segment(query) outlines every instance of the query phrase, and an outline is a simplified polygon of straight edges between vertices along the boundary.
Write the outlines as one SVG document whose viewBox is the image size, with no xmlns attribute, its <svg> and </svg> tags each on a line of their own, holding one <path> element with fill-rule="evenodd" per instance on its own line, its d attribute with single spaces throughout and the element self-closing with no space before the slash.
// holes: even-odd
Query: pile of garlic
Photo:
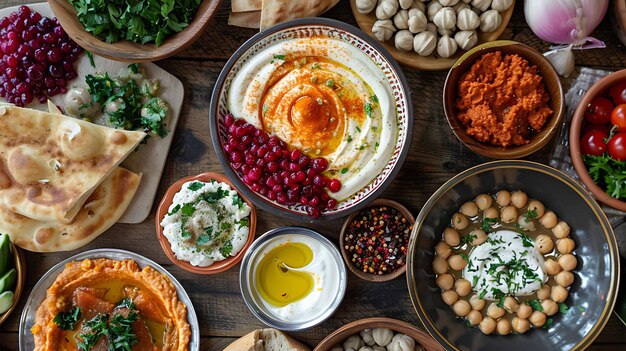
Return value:
<svg viewBox="0 0 626 351">
<path fill-rule="evenodd" d="M 415 340 L 405 334 L 399 333 L 394 334 L 393 330 L 385 328 L 376 328 L 372 329 L 362 329 L 359 333 L 349 337 L 340 345 L 335 346 L 329 351 L 426 351 L 423 347 L 415 342 Z"/>
<path fill-rule="evenodd" d="M 372 28 L 373 35 L 380 41 L 390 40 L 395 33 L 394 41 L 397 49 L 403 51 L 413 51 L 422 56 L 429 56 L 436 50 L 439 57 L 446 58 L 454 55 L 458 48 L 468 50 L 475 46 L 478 41 L 477 31 L 484 32 L 493 32 L 501 25 L 502 19 L 500 13 L 512 6 L 513 0 L 366 0 L 356 0 L 356 6 L 359 13 L 368 14 L 374 11 L 377 19 Z"/>
</svg>

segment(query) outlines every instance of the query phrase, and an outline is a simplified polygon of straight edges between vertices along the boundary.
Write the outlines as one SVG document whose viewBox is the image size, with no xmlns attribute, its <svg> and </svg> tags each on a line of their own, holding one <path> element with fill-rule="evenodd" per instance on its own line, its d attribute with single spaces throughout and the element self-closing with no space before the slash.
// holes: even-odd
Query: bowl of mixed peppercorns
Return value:
<svg viewBox="0 0 626 351">
<path fill-rule="evenodd" d="M 344 222 L 339 238 L 342 255 L 350 271 L 360 278 L 374 282 L 385 282 L 396 278 L 406 272 L 406 257 L 408 245 L 414 222 L 414 217 L 407 208 L 397 202 L 386 199 L 377 199 L 367 207 L 349 216 Z"/>
</svg>

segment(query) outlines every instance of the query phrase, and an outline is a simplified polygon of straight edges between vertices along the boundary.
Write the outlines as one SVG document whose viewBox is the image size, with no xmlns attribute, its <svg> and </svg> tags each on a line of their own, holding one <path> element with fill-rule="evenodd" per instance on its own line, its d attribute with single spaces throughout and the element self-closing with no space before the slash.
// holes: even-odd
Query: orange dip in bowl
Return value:
<svg viewBox="0 0 626 351">
<path fill-rule="evenodd" d="M 541 131 L 547 120 L 554 113 L 548 104 L 550 99 L 542 77 L 538 74 L 536 66 L 531 66 L 527 60 L 516 54 L 504 54 L 498 50 L 484 55 L 473 64 L 468 72 L 462 75 L 458 83 L 456 107 L 458 111 L 457 117 L 464 127 L 466 133 L 479 141 L 505 147 L 528 144 L 533 133 Z"/>
</svg>

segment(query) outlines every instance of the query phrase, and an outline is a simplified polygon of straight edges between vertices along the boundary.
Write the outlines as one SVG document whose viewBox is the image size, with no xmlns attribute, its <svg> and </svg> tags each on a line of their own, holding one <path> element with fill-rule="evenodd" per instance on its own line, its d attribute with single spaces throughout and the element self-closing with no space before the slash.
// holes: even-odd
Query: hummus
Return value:
<svg viewBox="0 0 626 351">
<path fill-rule="evenodd" d="M 311 157 L 325 157 L 329 163 L 328 176 L 340 180 L 342 189 L 332 195 L 340 200 L 346 199 L 363 188 L 377 176 L 387 164 L 393 152 L 397 138 L 397 113 L 393 94 L 381 69 L 364 53 L 346 42 L 329 38 L 315 37 L 289 40 L 268 45 L 243 64 L 232 81 L 228 93 L 228 108 L 235 118 L 242 118 L 257 127 L 277 136 L 293 148 L 298 148 Z"/>
<path fill-rule="evenodd" d="M 130 326 L 126 337 L 135 340 L 133 350 L 187 350 L 190 337 L 190 327 L 187 321 L 187 308 L 178 298 L 176 289 L 169 279 L 149 266 L 141 269 L 134 260 L 114 260 L 102 258 L 70 262 L 47 291 L 47 296 L 36 312 L 35 323 L 31 329 L 35 342 L 35 351 L 70 350 L 84 350 L 77 345 L 88 343 L 91 349 L 107 349 L 109 338 L 119 331 L 120 324 L 126 320 Z"/>
</svg>

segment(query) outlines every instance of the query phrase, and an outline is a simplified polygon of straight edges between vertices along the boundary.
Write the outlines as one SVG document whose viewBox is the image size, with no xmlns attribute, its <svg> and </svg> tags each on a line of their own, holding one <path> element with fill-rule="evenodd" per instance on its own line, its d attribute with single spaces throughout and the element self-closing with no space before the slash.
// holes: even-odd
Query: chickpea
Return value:
<svg viewBox="0 0 626 351">
<path fill-rule="evenodd" d="M 481 194 L 476 197 L 475 202 L 478 208 L 482 211 L 486 210 L 487 208 L 491 207 L 491 206 L 493 202 L 493 197 L 487 194 Z"/>
<path fill-rule="evenodd" d="M 486 241 L 487 237 L 487 235 L 484 230 L 480 229 L 476 229 L 476 230 L 471 231 L 469 235 L 474 236 L 473 240 L 471 241 L 471 245 L 476 246 L 480 245 L 481 244 Z"/>
<path fill-rule="evenodd" d="M 560 221 L 552 228 L 552 232 L 554 236 L 560 239 L 568 237 L 570 233 L 571 229 L 569 225 L 565 222 L 564 221 Z"/>
<path fill-rule="evenodd" d="M 470 304 L 465 300 L 461 299 L 454 303 L 453 308 L 454 311 L 458 316 L 463 317 L 465 316 L 472 310 Z"/>
<path fill-rule="evenodd" d="M 554 277 L 555 282 L 563 287 L 567 287 L 573 284 L 574 280 L 574 276 L 572 272 L 568 271 L 563 271 L 559 273 Z"/>
<path fill-rule="evenodd" d="M 454 285 L 454 278 L 451 274 L 447 273 L 443 273 L 445 274 L 438 275 L 436 279 L 436 283 L 438 287 L 445 291 L 446 290 L 451 290 Z"/>
<path fill-rule="evenodd" d="M 448 262 L 443 258 L 437 255 L 436 255 L 433 260 L 433 269 L 434 273 L 438 275 L 441 274 L 446 273 L 448 270 Z"/>
<path fill-rule="evenodd" d="M 531 315 L 529 319 L 530 323 L 534 326 L 536 327 L 540 327 L 544 325 L 546 321 L 547 317 L 546 316 L 543 312 L 538 311 L 534 311 Z"/>
<path fill-rule="evenodd" d="M 515 317 L 512 321 L 512 328 L 517 332 L 521 334 L 525 333 L 526 332 L 530 329 L 530 323 L 528 320 L 523 318 Z"/>
<path fill-rule="evenodd" d="M 443 300 L 447 305 L 452 305 L 459 300 L 459 297 L 455 290 L 448 290 L 443 292 L 442 293 L 441 295 Z"/>
<path fill-rule="evenodd" d="M 473 326 L 477 325 L 483 320 L 483 316 L 481 312 L 476 310 L 471 310 L 466 316 L 467 321 Z"/>
<path fill-rule="evenodd" d="M 514 191 L 511 195 L 511 204 L 514 206 L 519 209 L 524 208 L 528 200 L 528 198 L 527 194 L 521 191 Z"/>
<path fill-rule="evenodd" d="M 455 281 L 454 285 L 455 289 L 460 296 L 462 297 L 467 296 L 470 292 L 471 294 L 472 288 L 471 284 L 468 280 L 461 278 Z"/>
<path fill-rule="evenodd" d="M 509 296 L 505 298 L 503 305 L 504 310 L 510 313 L 514 313 L 518 310 L 519 306 L 519 305 L 518 301 L 513 297 Z"/>
<path fill-rule="evenodd" d="M 478 207 L 476 203 L 472 201 L 470 201 L 463 204 L 460 209 L 460 212 L 464 215 L 471 218 L 477 216 L 479 211 Z"/>
<path fill-rule="evenodd" d="M 513 206 L 507 206 L 502 209 L 501 214 L 501 218 L 502 222 L 507 223 L 512 223 L 516 221 L 518 217 L 518 213 L 517 209 Z"/>
<path fill-rule="evenodd" d="M 574 250 L 575 246 L 575 241 L 570 238 L 565 238 L 561 239 L 558 239 L 556 244 L 557 248 L 558 251 L 563 254 L 568 254 L 572 252 Z"/>
<path fill-rule="evenodd" d="M 444 230 L 443 237 L 444 240 L 449 246 L 454 247 L 458 246 L 460 243 L 460 235 L 457 230 L 454 229 L 454 228 L 448 227 Z"/>
<path fill-rule="evenodd" d="M 537 294 L 537 298 L 540 300 L 544 300 L 549 298 L 550 296 L 551 290 L 550 286 L 546 285 L 544 285 L 536 292 Z"/>
<path fill-rule="evenodd" d="M 497 193 L 496 197 L 496 201 L 499 205 L 503 207 L 508 206 L 511 202 L 511 193 L 505 190 L 502 190 Z"/>
<path fill-rule="evenodd" d="M 551 258 L 548 258 L 544 263 L 544 269 L 546 273 L 550 275 L 554 275 L 558 274 L 561 270 L 561 267 L 559 263 L 555 260 Z"/>
<path fill-rule="evenodd" d="M 465 268 L 467 264 L 467 261 L 459 254 L 455 255 L 452 255 L 448 260 L 448 262 L 450 266 L 453 270 L 455 270 L 459 271 Z"/>
<path fill-rule="evenodd" d="M 452 251 L 452 250 L 448 244 L 442 241 L 437 244 L 435 248 L 435 251 L 437 255 L 442 257 L 442 258 L 446 259 L 451 255 Z"/>
<path fill-rule="evenodd" d="M 466 216 L 465 216 L 461 213 L 458 212 L 453 215 L 452 220 L 452 225 L 455 229 L 460 230 L 462 230 L 466 228 L 469 224 L 469 222 Z"/>
<path fill-rule="evenodd" d="M 494 207 L 491 207 L 486 210 L 485 210 L 483 214 L 483 218 L 489 218 L 498 219 L 499 217 L 499 213 L 498 209 Z"/>
<path fill-rule="evenodd" d="M 498 334 L 502 335 L 506 335 L 510 334 L 512 330 L 512 326 L 510 321 L 505 318 L 501 318 L 497 323 L 497 330 Z"/>
<path fill-rule="evenodd" d="M 540 302 L 543 309 L 543 312 L 548 316 L 552 316 L 558 312 L 559 310 L 558 304 L 554 301 L 550 299 L 546 299 Z"/>
<path fill-rule="evenodd" d="M 551 238 L 547 235 L 541 235 L 538 236 L 535 240 L 535 245 L 542 254 L 546 254 L 552 252 L 554 248 L 554 243 Z"/>
<path fill-rule="evenodd" d="M 493 318 L 489 317 L 485 317 L 480 323 L 479 326 L 480 330 L 485 334 L 491 334 L 496 328 L 497 323 L 496 322 Z"/>
<path fill-rule="evenodd" d="M 552 287 L 551 294 L 551 299 L 557 303 L 559 303 L 564 302 L 567 298 L 569 293 L 567 289 L 565 287 L 558 285 L 556 285 Z"/>
<path fill-rule="evenodd" d="M 527 212 L 534 211 L 536 215 L 534 218 L 540 219 L 545 213 L 545 206 L 540 201 L 536 200 L 532 200 L 528 203 Z"/>
<path fill-rule="evenodd" d="M 564 269 L 562 270 L 570 271 L 575 269 L 577 265 L 577 260 L 575 256 L 571 254 L 564 254 L 558 258 L 558 264 Z"/>
<path fill-rule="evenodd" d="M 521 319 L 528 319 L 531 315 L 533 311 L 532 307 L 528 305 L 524 304 L 520 304 L 517 311 L 517 316 Z"/>
<path fill-rule="evenodd" d="M 505 314 L 505 310 L 503 308 L 499 307 L 498 307 L 496 303 L 491 303 L 488 308 L 487 313 L 488 316 L 492 318 L 497 319 L 501 317 Z"/>
<path fill-rule="evenodd" d="M 470 300 L 470 304 L 471 304 L 473 309 L 476 310 L 483 310 L 486 305 L 486 300 L 481 299 L 478 294 L 475 294 L 471 296 Z"/>
<path fill-rule="evenodd" d="M 540 218 L 540 222 L 545 228 L 550 229 L 554 228 L 557 225 L 558 219 L 556 215 L 553 211 L 548 211 Z"/>
</svg>

